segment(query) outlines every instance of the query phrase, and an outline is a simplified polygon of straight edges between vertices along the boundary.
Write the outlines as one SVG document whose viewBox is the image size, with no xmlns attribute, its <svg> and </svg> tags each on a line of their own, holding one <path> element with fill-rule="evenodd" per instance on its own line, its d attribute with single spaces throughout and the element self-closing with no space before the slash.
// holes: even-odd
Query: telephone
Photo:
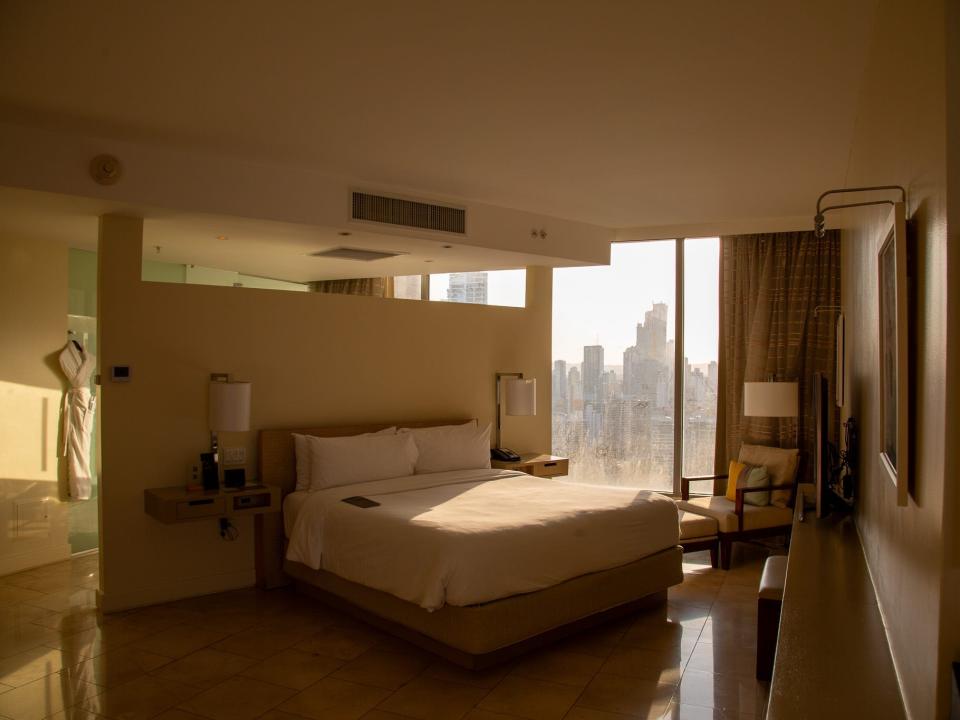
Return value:
<svg viewBox="0 0 960 720">
<path fill-rule="evenodd" d="M 200 453 L 202 484 L 204 491 L 218 491 L 220 487 L 218 461 L 217 454 L 213 452 Z"/>
<path fill-rule="evenodd" d="M 503 448 L 493 448 L 491 451 L 491 459 L 506 462 L 518 462 L 522 458 L 518 454 L 509 449 Z"/>
</svg>

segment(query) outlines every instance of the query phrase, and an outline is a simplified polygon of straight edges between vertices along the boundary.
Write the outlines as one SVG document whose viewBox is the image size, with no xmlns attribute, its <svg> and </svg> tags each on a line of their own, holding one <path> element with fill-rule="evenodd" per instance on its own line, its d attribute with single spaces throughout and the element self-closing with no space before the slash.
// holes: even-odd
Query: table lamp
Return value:
<svg viewBox="0 0 960 720">
<path fill-rule="evenodd" d="M 503 453 L 501 446 L 501 406 L 506 415 L 513 416 L 536 416 L 536 378 L 525 379 L 522 373 L 496 373 L 496 444 L 494 450 Z"/>
<path fill-rule="evenodd" d="M 218 451 L 218 432 L 245 432 L 250 430 L 251 382 L 230 382 L 227 374 L 212 374 L 209 389 L 208 424 L 211 434 L 211 452 L 215 466 L 214 473 L 219 471 L 215 468 L 219 464 Z M 207 478 L 208 474 L 205 468 L 204 486 L 211 484 Z"/>
<path fill-rule="evenodd" d="M 799 409 L 798 396 L 798 382 L 778 382 L 770 381 L 768 382 L 744 382 L 743 413 L 746 417 L 797 418 Z M 799 432 L 796 425 L 795 432 Z"/>
</svg>

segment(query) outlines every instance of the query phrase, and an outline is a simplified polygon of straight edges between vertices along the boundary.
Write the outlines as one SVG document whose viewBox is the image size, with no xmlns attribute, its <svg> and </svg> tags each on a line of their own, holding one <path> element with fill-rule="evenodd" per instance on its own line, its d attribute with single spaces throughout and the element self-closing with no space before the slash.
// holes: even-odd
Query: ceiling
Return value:
<svg viewBox="0 0 960 720">
<path fill-rule="evenodd" d="M 304 166 L 371 182 L 619 228 L 721 223 L 744 219 L 806 216 L 820 191 L 843 182 L 876 0 L 805 0 L 801 2 L 687 0 L 659 3 L 628 0 L 535 2 L 531 0 L 314 2 L 88 0 L 82 3 L 0 3 L 0 115 L 21 124 L 282 165 Z"/>
<path fill-rule="evenodd" d="M 98 216 L 105 213 L 129 213 L 144 218 L 143 255 L 145 260 L 202 266 L 297 282 L 363 277 L 373 277 L 519 268 L 532 265 L 567 266 L 574 264 L 569 259 L 494 250 L 439 240 L 354 231 L 344 237 L 342 228 L 322 227 L 280 222 L 181 212 L 0 186 L 0 237 L 6 236 L 60 242 L 70 247 L 96 251 L 98 235 Z M 343 247 L 400 252 L 399 256 L 370 262 L 312 257 L 313 252 Z"/>
</svg>

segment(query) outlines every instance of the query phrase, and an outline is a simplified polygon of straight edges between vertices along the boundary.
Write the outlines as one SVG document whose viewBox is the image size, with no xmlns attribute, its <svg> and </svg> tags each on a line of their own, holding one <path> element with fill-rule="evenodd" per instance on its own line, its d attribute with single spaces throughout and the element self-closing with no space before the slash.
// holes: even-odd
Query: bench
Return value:
<svg viewBox="0 0 960 720">
<path fill-rule="evenodd" d="M 772 678 L 787 567 L 787 555 L 774 555 L 766 559 L 760 582 L 758 596 L 756 677 L 756 679 L 766 681 Z"/>
<path fill-rule="evenodd" d="M 679 510 L 680 538 L 679 543 L 685 553 L 709 549 L 712 567 L 718 568 L 718 553 L 719 545 L 718 522 L 713 518 Z"/>
</svg>

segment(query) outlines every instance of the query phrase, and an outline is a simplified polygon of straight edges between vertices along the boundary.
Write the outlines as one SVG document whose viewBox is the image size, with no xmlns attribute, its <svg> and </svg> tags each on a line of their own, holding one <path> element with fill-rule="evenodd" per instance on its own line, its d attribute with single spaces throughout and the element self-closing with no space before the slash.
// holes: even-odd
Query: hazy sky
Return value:
<svg viewBox="0 0 960 720">
<path fill-rule="evenodd" d="M 602 344 L 605 351 L 605 365 L 621 365 L 624 349 L 635 344 L 636 326 L 656 301 L 668 303 L 667 341 L 675 338 L 675 241 L 613 243 L 610 266 L 558 269 L 554 271 L 553 308 L 553 358 L 577 364 L 583 360 L 583 345 Z M 685 353 L 692 365 L 717 359 L 718 315 L 719 242 L 717 238 L 685 240 Z"/>
</svg>

